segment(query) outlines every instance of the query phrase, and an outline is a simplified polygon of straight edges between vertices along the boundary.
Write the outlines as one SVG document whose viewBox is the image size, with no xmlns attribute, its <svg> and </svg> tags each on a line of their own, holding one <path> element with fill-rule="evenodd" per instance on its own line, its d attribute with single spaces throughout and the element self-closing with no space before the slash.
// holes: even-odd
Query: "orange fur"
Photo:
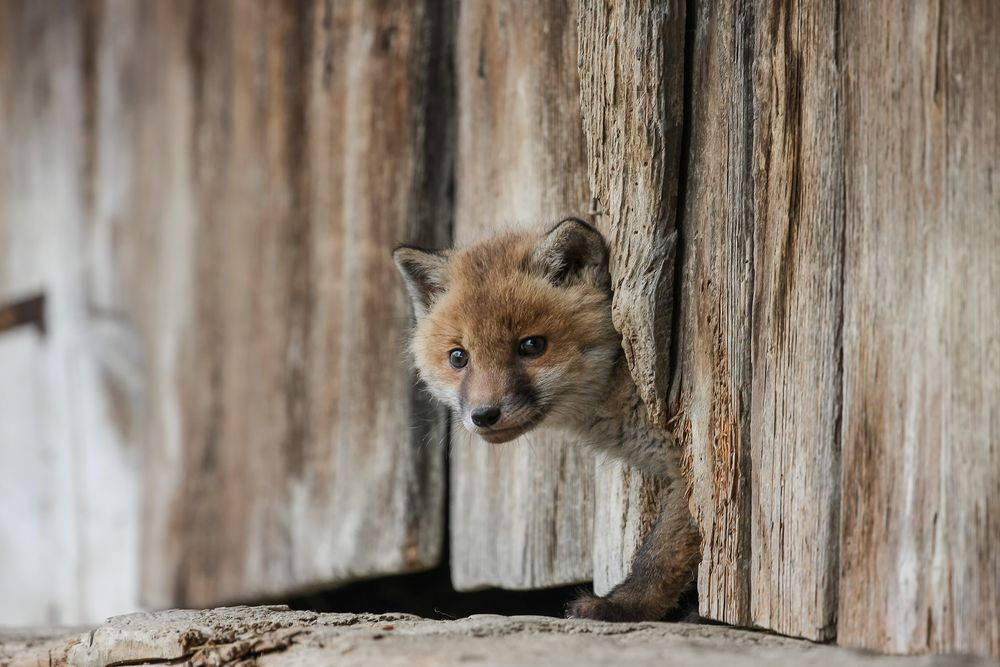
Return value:
<svg viewBox="0 0 1000 667">
<path fill-rule="evenodd" d="M 666 494 L 657 527 L 638 553 L 629 579 L 605 598 L 584 597 L 569 610 L 573 615 L 612 620 L 651 620 L 667 611 L 691 582 L 699 551 L 698 537 L 677 483 L 680 479 L 678 450 L 670 436 L 651 423 L 623 359 L 621 340 L 612 323 L 610 280 L 605 243 L 598 232 L 585 223 L 570 219 L 543 236 L 529 232 L 503 233 L 462 250 L 432 251 L 401 247 L 394 255 L 412 297 L 418 320 L 410 346 L 418 371 L 432 394 L 450 406 L 465 427 L 489 442 L 506 442 L 537 426 L 555 426 L 574 431 L 585 445 L 621 458 L 653 474 L 673 488 Z M 541 336 L 548 342 L 544 352 L 534 357 L 519 353 L 519 344 L 527 338 Z M 500 411 L 495 424 L 477 421 L 475 412 L 488 407 Z M 456 369 L 448 359 L 455 349 L 463 350 L 468 364 Z"/>
</svg>

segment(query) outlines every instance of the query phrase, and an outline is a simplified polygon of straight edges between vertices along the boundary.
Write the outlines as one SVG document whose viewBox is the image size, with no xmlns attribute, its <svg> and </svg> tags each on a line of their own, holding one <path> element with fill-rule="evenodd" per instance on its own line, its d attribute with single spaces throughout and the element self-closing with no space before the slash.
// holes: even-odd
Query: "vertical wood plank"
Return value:
<svg viewBox="0 0 1000 667">
<path fill-rule="evenodd" d="M 152 71 L 165 92 L 172 135 L 162 142 L 151 132 L 156 117 L 149 117 L 145 148 L 166 153 L 164 173 L 146 173 L 147 199 L 136 204 L 152 221 L 153 254 L 163 279 L 152 301 L 171 304 L 166 315 L 153 306 L 150 320 L 169 319 L 153 345 L 157 400 L 151 404 L 148 528 L 145 549 L 144 592 L 151 603 L 201 605 L 287 594 L 296 589 L 433 566 L 439 558 L 443 527 L 443 415 L 416 392 L 403 352 L 407 306 L 388 251 L 401 240 L 447 244 L 449 148 L 446 132 L 448 95 L 438 97 L 445 74 L 449 22 L 441 3 L 415 1 L 387 8 L 366 3 L 199 3 L 153 7 L 164 51 Z M 167 216 L 183 218 L 178 228 L 167 223 Z M 160 177 L 172 190 L 156 192 Z"/>
<path fill-rule="evenodd" d="M 750 473 L 751 515 L 749 584 L 751 624 L 779 632 L 824 641 L 835 636 L 837 612 L 840 476 L 839 421 L 840 417 L 843 219 L 842 134 L 836 37 L 837 2 L 830 0 L 760 4 L 755 18 L 753 163 L 752 184 L 754 197 L 753 328 L 751 336 Z"/>
<path fill-rule="evenodd" d="M 681 2 L 639 2 L 610 4 L 582 2 L 578 4 L 581 101 L 588 154 L 589 178 L 597 224 L 609 239 L 614 296 L 613 315 L 616 328 L 622 333 L 627 363 L 653 419 L 667 428 L 675 264 L 676 222 L 683 112 L 685 3 Z M 598 463 L 594 536 L 594 587 L 599 594 L 607 592 L 626 577 L 635 550 L 656 517 L 658 490 L 637 471 L 611 461 Z"/>
<path fill-rule="evenodd" d="M 930 1 L 886 3 L 873 12 L 848 7 L 843 16 L 843 33 L 852 36 L 847 49 L 847 220 L 845 289 L 842 548 L 839 642 L 892 652 L 968 652 L 1000 657 L 1000 410 L 1000 164 L 1000 61 L 995 46 L 1000 36 L 1000 7 L 988 0 L 957 4 Z"/>
<path fill-rule="evenodd" d="M 311 395 L 304 397 L 313 439 L 298 463 L 302 486 L 293 490 L 292 514 L 304 518 L 294 526 L 296 565 L 311 578 L 355 578 L 423 569 L 438 564 L 444 544 L 446 415 L 418 386 L 405 352 L 409 304 L 392 260 L 391 249 L 402 242 L 440 247 L 450 243 L 453 153 L 452 44 L 452 4 L 441 0 L 419 0 L 381 5 L 359 0 L 348 5 L 326 2 L 313 18 L 317 58 L 306 90 L 317 91 L 306 111 L 311 140 L 298 139 L 312 166 L 305 205 L 312 221 L 310 237 L 295 239 L 299 251 L 307 253 L 314 272 L 311 277 L 292 276 L 292 290 L 300 294 L 310 280 L 313 292 L 295 315 L 308 356 L 297 365 Z M 316 526 L 336 526 L 334 531 L 317 531 Z"/>
<path fill-rule="evenodd" d="M 753 109 L 751 66 L 753 32 L 746 23 L 753 20 L 749 3 L 696 3 L 689 86 L 690 106 L 698 112 L 691 118 L 685 203 L 680 225 L 681 269 L 678 359 L 681 381 L 676 431 L 685 449 L 692 482 L 691 508 L 701 531 L 703 554 L 697 577 L 701 616 L 743 626 L 750 620 L 749 578 L 751 509 L 749 420 L 751 375 L 751 309 L 753 285 L 753 190 L 751 181 Z"/>
<path fill-rule="evenodd" d="M 837 3 L 820 0 L 803 3 L 709 3 L 697 6 L 691 52 L 690 119 L 685 209 L 680 231 L 682 272 L 679 359 L 680 385 L 678 435 L 688 448 L 693 483 L 692 504 L 703 535 L 703 559 L 699 574 L 700 612 L 707 617 L 822 640 L 833 637 L 836 625 L 839 470 L 841 278 L 843 231 L 843 185 L 836 30 Z"/>
<path fill-rule="evenodd" d="M 40 291 L 46 295 L 47 332 L 43 338 L 30 329 L 12 329 L 0 336 L 0 625 L 95 623 L 108 615 L 134 610 L 138 601 L 140 495 L 138 439 L 142 396 L 141 345 L 130 323 L 122 315 L 121 277 L 113 266 L 103 263 L 113 244 L 113 224 L 102 213 L 115 190 L 100 184 L 118 178 L 115 147 L 97 140 L 99 126 L 112 121 L 116 111 L 114 71 L 98 59 L 94 46 L 101 28 L 101 3 L 39 2 L 0 2 L 0 301 Z"/>
<path fill-rule="evenodd" d="M 455 227 L 456 242 L 465 244 L 509 226 L 534 226 L 541 231 L 567 215 L 584 213 L 589 199 L 583 136 L 580 117 L 575 1 L 538 3 L 521 0 L 492 0 L 460 5 L 455 62 L 458 98 Z M 536 432 L 505 446 L 489 446 L 453 428 L 451 500 L 452 579 L 457 588 L 468 589 L 490 585 L 512 588 L 529 588 L 584 581 L 591 577 L 593 470 L 592 455 L 551 435 Z"/>
</svg>

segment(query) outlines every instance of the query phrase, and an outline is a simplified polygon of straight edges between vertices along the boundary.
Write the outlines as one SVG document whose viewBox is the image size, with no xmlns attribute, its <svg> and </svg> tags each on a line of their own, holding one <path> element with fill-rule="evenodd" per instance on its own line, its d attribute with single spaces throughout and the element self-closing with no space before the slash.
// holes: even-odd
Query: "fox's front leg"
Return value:
<svg viewBox="0 0 1000 667">
<path fill-rule="evenodd" d="M 676 480 L 665 492 L 656 524 L 635 555 L 628 578 L 603 597 L 586 594 L 567 606 L 567 617 L 620 622 L 657 620 L 677 604 L 679 598 L 693 580 L 700 555 L 700 537 L 689 514 L 682 481 Z"/>
</svg>

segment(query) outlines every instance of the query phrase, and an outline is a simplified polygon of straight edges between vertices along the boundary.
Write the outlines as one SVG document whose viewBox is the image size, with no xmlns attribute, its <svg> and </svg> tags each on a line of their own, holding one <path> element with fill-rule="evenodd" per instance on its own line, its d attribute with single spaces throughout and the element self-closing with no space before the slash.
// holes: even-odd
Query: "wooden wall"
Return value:
<svg viewBox="0 0 1000 667">
<path fill-rule="evenodd" d="M 666 428 L 670 419 L 671 347 L 673 340 L 679 174 L 683 129 L 684 85 L 685 7 L 680 2 L 601 4 L 579 2 L 579 65 L 581 81 L 580 104 L 587 144 L 592 219 L 610 241 L 610 266 L 614 288 L 613 321 L 622 335 L 626 360 L 653 418 Z M 602 462 L 597 471 L 594 543 L 594 588 L 601 595 L 625 578 L 630 568 L 632 555 L 656 519 L 660 489 L 637 470 L 616 462 Z M 674 492 L 685 492 L 683 484 L 676 485 Z"/>
<path fill-rule="evenodd" d="M 959 651 L 1000 656 L 1000 142 L 1000 57 L 995 47 L 1000 37 L 1000 5 L 985 0 L 966 3 L 892 3 L 871 14 L 848 10 L 843 17 L 845 32 L 858 35 L 844 49 L 847 187 L 844 305 L 843 495 L 838 639 L 844 644 L 894 652 Z"/>
<path fill-rule="evenodd" d="M 135 604 L 196 605 L 250 600 L 437 564 L 448 529 L 455 586 L 529 588 L 587 581 L 603 592 L 621 579 L 661 492 L 630 470 L 543 435 L 495 448 L 451 433 L 449 526 L 444 526 L 446 418 L 416 389 L 402 350 L 409 311 L 388 254 L 395 243 L 465 243 L 509 225 L 544 227 L 569 214 L 588 216 L 611 240 L 616 323 L 647 404 L 685 449 L 691 507 L 704 537 L 698 585 L 702 615 L 721 621 L 892 652 L 963 651 L 1000 656 L 1000 288 L 1000 167 L 998 11 L 992 2 L 891 1 L 865 10 L 833 0 L 770 3 L 662 0 L 455 3 L 443 0 L 236 3 L 10 0 L 0 9 L 0 299 L 43 290 L 50 299 L 51 332 L 44 340 L 25 328 L 0 338 L 0 569 L 26 574 L 0 578 L 0 599 L 20 600 L 32 622 L 79 622 Z"/>
<path fill-rule="evenodd" d="M 818 0 L 794 3 L 697 3 L 688 30 L 688 146 L 683 155 L 684 210 L 680 222 L 679 431 L 692 459 L 693 508 L 705 539 L 699 586 L 702 613 L 718 620 L 891 652 L 957 651 L 999 655 L 1000 583 L 996 513 L 1000 483 L 995 407 L 1000 390 L 997 281 L 998 223 L 996 176 L 1000 156 L 995 115 L 1000 60 L 984 46 L 1000 36 L 992 3 L 974 3 L 963 10 L 938 2 L 888 2 L 874 12 Z"/>
<path fill-rule="evenodd" d="M 0 2 L 0 301 L 41 293 L 46 296 L 48 328 L 44 336 L 27 326 L 0 333 L 0 625 L 45 624 L 80 624 L 135 608 L 138 593 L 141 487 L 139 478 L 143 381 L 142 341 L 124 311 L 123 287 L 112 265 L 118 236 L 110 208 L 120 189 L 97 187 L 96 164 L 112 183 L 128 173 L 112 140 L 98 140 L 93 133 L 98 118 L 81 101 L 95 88 L 109 85 L 97 76 L 94 58 L 80 59 L 93 45 L 81 28 L 87 17 L 79 3 L 67 2 Z"/>
<path fill-rule="evenodd" d="M 572 0 L 539 3 L 532 0 L 458 3 L 455 60 L 457 126 L 454 231 L 457 243 L 468 243 L 505 227 L 529 226 L 543 231 L 565 216 L 584 212 L 588 203 L 585 154 L 579 108 L 575 8 Z M 452 430 L 451 499 L 452 579 L 462 591 L 490 585 L 511 588 L 532 588 L 590 580 L 593 504 L 593 458 L 552 434 L 532 433 L 506 446 L 488 446 L 457 428 Z"/>
<path fill-rule="evenodd" d="M 691 45 L 690 119 L 685 208 L 682 225 L 680 436 L 690 449 L 694 479 L 694 506 L 704 537 L 704 556 L 699 575 L 702 613 L 718 619 L 821 640 L 832 638 L 836 630 L 839 485 L 840 346 L 844 212 L 835 7 L 831 1 L 769 4 L 699 3 Z"/>
<path fill-rule="evenodd" d="M 30 381 L 33 394 L 3 406 L 4 421 L 19 429 L 3 440 L 4 474 L 30 474 L 31 489 L 59 489 L 28 508 L 39 518 L 0 532 L 32 539 L 31 549 L 4 549 L 4 554 L 44 554 L 35 582 L 0 578 L 18 594 L 10 603 L 20 622 L 82 622 L 138 606 L 201 605 L 286 595 L 295 590 L 436 565 L 443 545 L 445 416 L 417 390 L 403 351 L 409 309 L 388 250 L 401 240 L 441 246 L 450 239 L 451 96 L 447 94 L 450 15 L 439 2 L 411 2 L 378 9 L 369 3 L 141 3 L 110 1 L 85 3 L 3 2 L 4 124 L 3 292 L 50 288 L 52 339 L 39 343 L 24 332 L 2 341 L 11 393 Z M 55 587 L 48 568 L 68 579 Z M 69 592 L 49 601 L 52 587 Z M 13 409 L 38 417 L 17 420 Z"/>
<path fill-rule="evenodd" d="M 152 332 L 151 354 L 172 356 L 170 365 L 155 367 L 151 382 L 164 393 L 149 409 L 148 497 L 144 549 L 143 592 L 154 605 L 198 605 L 282 595 L 298 589 L 380 574 L 404 572 L 437 564 L 442 543 L 444 417 L 416 388 L 403 356 L 408 305 L 397 287 L 388 248 L 403 240 L 440 244 L 448 242 L 447 180 L 449 175 L 448 98 L 437 94 L 447 46 L 447 17 L 430 3 L 414 2 L 383 8 L 360 2 L 312 5 L 300 3 L 193 3 L 188 7 L 151 5 L 134 29 L 152 25 L 164 48 L 149 76 L 187 78 L 167 115 L 185 119 L 172 141 L 184 147 L 180 178 L 187 225 L 182 251 L 159 265 L 174 281 L 154 299 L 178 304 L 169 338 Z M 180 234 L 172 225 L 160 223 L 148 233 Z"/>
</svg>

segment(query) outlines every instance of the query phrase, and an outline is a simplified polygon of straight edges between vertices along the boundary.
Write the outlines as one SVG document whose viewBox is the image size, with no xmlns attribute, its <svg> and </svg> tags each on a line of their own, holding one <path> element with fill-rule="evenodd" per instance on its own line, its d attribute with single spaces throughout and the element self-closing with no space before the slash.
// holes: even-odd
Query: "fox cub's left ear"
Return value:
<svg viewBox="0 0 1000 667">
<path fill-rule="evenodd" d="M 558 286 L 586 283 L 606 290 L 610 290 L 610 277 L 608 267 L 608 253 L 604 238 L 594 227 L 576 218 L 568 218 L 561 221 L 541 239 L 532 256 L 532 264 L 544 274 L 549 281 Z"/>
<path fill-rule="evenodd" d="M 394 249 L 393 258 L 397 267 L 401 274 L 412 301 L 417 319 L 424 317 L 435 300 L 446 290 L 448 281 L 448 253 L 444 251 L 434 251 L 405 246 Z"/>
</svg>

